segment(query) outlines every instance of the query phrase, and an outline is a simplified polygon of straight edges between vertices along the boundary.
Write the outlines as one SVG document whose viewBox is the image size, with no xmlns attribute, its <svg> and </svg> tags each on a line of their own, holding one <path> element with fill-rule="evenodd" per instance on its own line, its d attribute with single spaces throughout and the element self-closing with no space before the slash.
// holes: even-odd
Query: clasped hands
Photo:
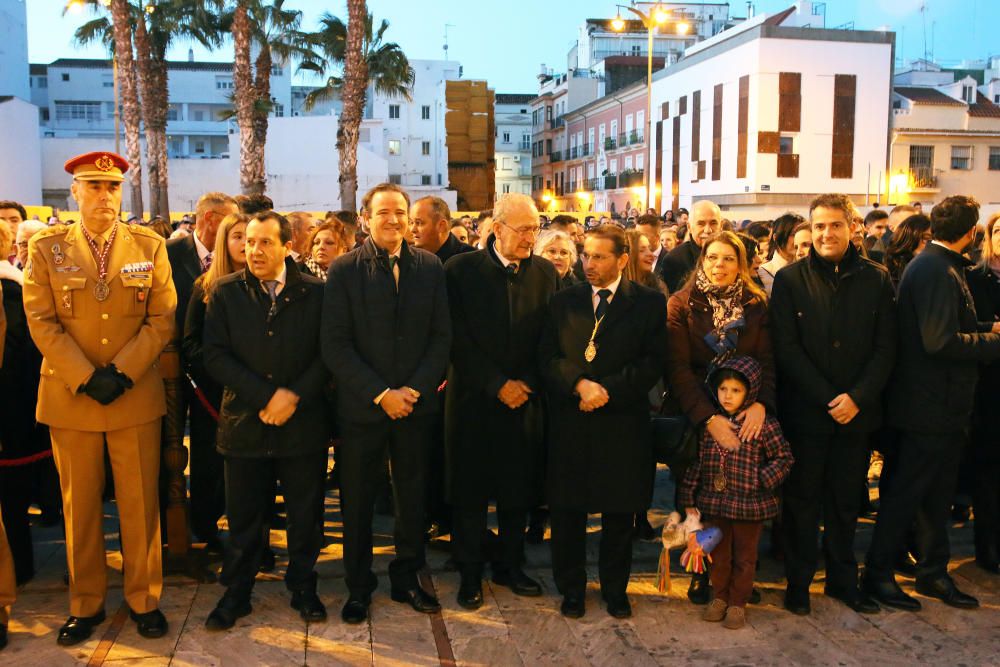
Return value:
<svg viewBox="0 0 1000 667">
<path fill-rule="evenodd" d="M 860 410 L 851 397 L 846 393 L 841 393 L 828 403 L 828 414 L 838 423 L 842 425 L 847 424 L 853 420 Z"/>
<path fill-rule="evenodd" d="M 498 399 L 509 408 L 513 410 L 520 407 L 529 400 L 532 390 L 527 384 L 519 380 L 507 380 L 500 389 L 497 395 Z"/>
<path fill-rule="evenodd" d="M 579 409 L 584 412 L 591 412 L 605 406 L 609 400 L 609 395 L 606 389 L 599 383 L 586 379 L 580 379 L 575 387 L 576 393 L 580 396 Z"/>
<path fill-rule="evenodd" d="M 258 414 L 262 422 L 269 425 L 282 426 L 289 420 L 296 410 L 300 399 L 298 395 L 286 388 L 278 388 L 274 393 L 266 405 Z"/>
<path fill-rule="evenodd" d="M 413 411 L 415 405 L 420 397 L 420 392 L 407 386 L 404 386 L 398 389 L 391 389 L 386 392 L 379 403 L 379 405 L 387 415 L 393 420 L 397 420 L 409 416 Z"/>
<path fill-rule="evenodd" d="M 80 391 L 105 406 L 110 404 L 118 398 L 128 389 L 133 388 L 133 381 L 126 375 L 117 369 L 113 363 L 105 367 L 96 369 L 86 383 L 80 387 Z"/>
<path fill-rule="evenodd" d="M 762 403 L 756 402 L 735 416 L 735 420 L 741 424 L 737 434 L 732 423 L 727 419 L 718 417 L 710 419 L 706 427 L 713 438 L 722 448 L 730 451 L 738 449 L 741 442 L 750 442 L 757 438 L 761 433 L 766 416 L 766 408 Z"/>
</svg>

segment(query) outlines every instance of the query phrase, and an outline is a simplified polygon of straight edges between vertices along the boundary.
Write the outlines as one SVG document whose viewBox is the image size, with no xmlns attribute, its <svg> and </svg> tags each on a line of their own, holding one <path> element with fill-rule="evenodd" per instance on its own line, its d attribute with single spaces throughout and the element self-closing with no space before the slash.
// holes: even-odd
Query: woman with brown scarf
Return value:
<svg viewBox="0 0 1000 667">
<path fill-rule="evenodd" d="M 759 435 L 766 415 L 775 411 L 775 369 L 768 324 L 766 294 L 751 278 L 745 247 L 735 234 L 725 231 L 703 245 L 697 267 L 686 284 L 669 298 L 667 324 L 669 333 L 667 373 L 671 397 L 693 426 L 706 429 L 722 447 L 733 449 Z M 732 356 L 750 356 L 761 365 L 762 379 L 758 400 L 736 418 L 742 423 L 738 431 L 731 428 L 727 419 L 717 418 L 719 410 L 705 389 L 705 381 L 710 372 Z M 707 577 L 695 576 L 688 594 L 693 603 L 707 603 L 709 594 Z"/>
</svg>

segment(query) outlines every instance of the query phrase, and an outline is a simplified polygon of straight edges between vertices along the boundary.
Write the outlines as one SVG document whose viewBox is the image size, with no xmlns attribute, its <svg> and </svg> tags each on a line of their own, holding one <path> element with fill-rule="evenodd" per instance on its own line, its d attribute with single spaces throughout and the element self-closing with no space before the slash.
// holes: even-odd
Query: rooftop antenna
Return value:
<svg viewBox="0 0 1000 667">
<path fill-rule="evenodd" d="M 922 2 L 919 10 L 922 16 L 924 49 L 923 54 L 923 58 L 926 62 L 928 59 L 927 31 L 926 12 L 927 8 L 926 6 L 926 2 Z"/>
<path fill-rule="evenodd" d="M 448 48 L 449 50 L 448 41 L 448 29 L 451 27 L 457 27 L 453 24 L 445 24 L 444 29 L 444 43 L 443 47 L 444 53 L 444 57 L 445 61 L 448 61 Z"/>
</svg>

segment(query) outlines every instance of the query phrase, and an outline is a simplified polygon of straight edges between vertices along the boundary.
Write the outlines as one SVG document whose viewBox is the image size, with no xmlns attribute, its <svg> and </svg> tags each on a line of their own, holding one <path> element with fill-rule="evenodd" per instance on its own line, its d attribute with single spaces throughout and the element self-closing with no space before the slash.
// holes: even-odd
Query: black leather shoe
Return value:
<svg viewBox="0 0 1000 667">
<path fill-rule="evenodd" d="M 66 622 L 60 629 L 57 636 L 57 644 L 64 646 L 72 646 L 88 639 L 91 635 L 94 628 L 106 620 L 106 615 L 104 609 L 98 613 L 89 617 L 82 617 L 70 616 Z"/>
<path fill-rule="evenodd" d="M 299 612 L 302 619 L 308 622 L 321 622 L 327 620 L 327 610 L 319 598 L 315 591 L 296 591 L 292 593 L 290 606 Z"/>
<path fill-rule="evenodd" d="M 921 607 L 921 602 L 903 592 L 894 579 L 886 581 L 873 581 L 864 576 L 862 580 L 861 591 L 882 605 L 908 611 L 919 611 Z"/>
<path fill-rule="evenodd" d="M 620 596 L 614 596 L 606 599 L 607 610 L 608 614 L 617 619 L 623 619 L 631 617 L 632 613 L 632 609 L 629 600 L 625 594 Z"/>
<path fill-rule="evenodd" d="M 979 601 L 974 597 L 959 590 L 949 575 L 929 581 L 918 580 L 915 587 L 917 592 L 928 597 L 936 598 L 953 607 L 963 609 L 979 608 Z"/>
<path fill-rule="evenodd" d="M 276 556 L 274 551 L 270 547 L 266 547 L 263 552 L 259 566 L 259 571 L 263 573 L 269 573 L 274 571 L 276 567 Z"/>
<path fill-rule="evenodd" d="M 481 576 L 463 574 L 457 596 L 457 602 L 462 608 L 473 610 L 481 607 L 484 601 Z"/>
<path fill-rule="evenodd" d="M 163 637 L 166 633 L 168 629 L 168 622 L 162 613 L 158 608 L 151 611 L 141 614 L 130 610 L 130 618 L 136 622 L 138 632 L 142 637 L 152 639 Z"/>
<path fill-rule="evenodd" d="M 4 624 L 0 624 L 0 650 L 6 647 L 8 642 L 7 630 L 7 626 Z"/>
<path fill-rule="evenodd" d="M 831 588 L 825 588 L 824 595 L 839 601 L 857 613 L 866 614 L 874 614 L 880 611 L 879 605 L 871 598 L 857 589 L 839 590 Z"/>
<path fill-rule="evenodd" d="M 345 604 L 341 613 L 341 617 L 344 622 L 350 624 L 359 624 L 365 622 L 368 618 L 368 610 L 369 602 L 357 597 L 350 597 Z"/>
<path fill-rule="evenodd" d="M 249 601 L 244 600 L 240 601 L 223 596 L 217 604 L 206 620 L 206 629 L 213 631 L 218 631 L 227 630 L 233 627 L 238 619 L 249 615 L 252 611 L 252 607 Z"/>
<path fill-rule="evenodd" d="M 585 604 L 585 598 L 583 594 L 570 593 L 565 596 L 562 602 L 560 609 L 562 615 L 568 618 L 578 619 L 584 616 L 586 611 Z"/>
<path fill-rule="evenodd" d="M 437 598 L 423 590 L 420 585 L 408 590 L 401 590 L 397 589 L 391 590 L 391 599 L 397 602 L 409 604 L 415 611 L 423 613 L 434 613 L 439 612 L 441 608 Z"/>
<path fill-rule="evenodd" d="M 708 573 L 701 574 L 693 574 L 687 594 L 690 601 L 697 605 L 705 605 L 710 601 L 711 593 L 711 588 Z"/>
<path fill-rule="evenodd" d="M 805 616 L 811 614 L 811 607 L 808 588 L 804 588 L 799 586 L 788 586 L 785 591 L 784 606 L 786 610 L 796 615 Z"/>
<path fill-rule="evenodd" d="M 520 596 L 535 597 L 542 595 L 542 589 L 539 583 L 526 575 L 521 569 L 495 572 L 492 577 L 492 583 L 499 585 L 509 587 L 513 593 Z"/>
<path fill-rule="evenodd" d="M 914 577 L 916 573 L 917 562 L 914 558 L 908 551 L 904 551 L 894 564 L 893 569 L 898 573 L 908 577 Z"/>
</svg>

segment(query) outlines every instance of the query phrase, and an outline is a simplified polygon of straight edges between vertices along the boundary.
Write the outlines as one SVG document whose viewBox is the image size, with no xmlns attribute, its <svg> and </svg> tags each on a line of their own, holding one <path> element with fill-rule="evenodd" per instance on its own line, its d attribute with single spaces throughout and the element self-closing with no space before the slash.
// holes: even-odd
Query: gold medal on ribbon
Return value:
<svg viewBox="0 0 1000 667">
<path fill-rule="evenodd" d="M 589 341 L 584 353 L 585 360 L 589 363 L 595 359 L 597 355 L 597 347 L 593 340 Z"/>
<path fill-rule="evenodd" d="M 725 490 L 727 485 L 726 479 L 724 475 L 720 473 L 714 477 L 714 487 L 716 491 L 721 492 Z"/>
</svg>

